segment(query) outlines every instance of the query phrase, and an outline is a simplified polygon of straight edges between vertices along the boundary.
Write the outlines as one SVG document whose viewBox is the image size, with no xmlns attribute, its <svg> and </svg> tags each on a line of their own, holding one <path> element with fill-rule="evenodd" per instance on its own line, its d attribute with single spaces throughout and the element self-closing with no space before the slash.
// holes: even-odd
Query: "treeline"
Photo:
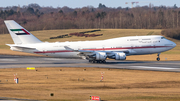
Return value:
<svg viewBox="0 0 180 101">
<path fill-rule="evenodd" d="M 0 34 L 7 33 L 8 33 L 4 23 L 4 20 L 15 20 L 27 29 L 31 31 L 40 30 L 62 29 L 98 29 L 109 28 L 120 29 L 118 28 L 125 29 L 162 29 L 175 28 L 179 28 L 180 24 L 180 8 L 179 8 L 175 5 L 171 7 L 159 6 L 161 7 L 155 7 L 152 5 L 142 7 L 126 8 L 120 8 L 122 7 L 115 8 L 111 8 L 104 6 L 106 5 L 101 4 L 96 8 L 90 6 L 81 8 L 75 8 L 75 9 L 67 7 L 59 7 L 55 8 L 51 7 L 41 7 L 37 4 L 29 4 L 31 5 L 21 7 L 17 6 L 2 8 L 1 6 L 0 11 Z"/>
<path fill-rule="evenodd" d="M 180 40 L 180 29 L 178 28 L 174 28 L 176 29 L 165 29 L 161 31 L 161 34 L 166 36 L 172 38 Z"/>
</svg>

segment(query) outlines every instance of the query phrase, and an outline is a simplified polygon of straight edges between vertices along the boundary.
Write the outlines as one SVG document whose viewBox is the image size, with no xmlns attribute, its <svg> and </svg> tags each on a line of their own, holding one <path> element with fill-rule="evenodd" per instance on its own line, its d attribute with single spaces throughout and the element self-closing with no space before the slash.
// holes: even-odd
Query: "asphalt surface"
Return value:
<svg viewBox="0 0 180 101">
<path fill-rule="evenodd" d="M 37 100 L 27 99 L 20 99 L 16 98 L 4 97 L 0 97 L 0 101 L 39 101 L 41 100 Z"/>
<path fill-rule="evenodd" d="M 90 67 L 109 68 L 125 69 L 142 70 L 146 70 L 161 71 L 180 72 L 180 61 L 130 61 L 124 60 L 126 61 L 107 60 L 107 63 L 103 64 L 95 63 L 94 64 L 90 63 L 86 60 L 80 59 L 67 59 L 55 58 L 43 57 L 25 56 L 18 56 L 4 55 L 0 55 L 0 68 L 15 68 L 38 67 Z"/>
</svg>

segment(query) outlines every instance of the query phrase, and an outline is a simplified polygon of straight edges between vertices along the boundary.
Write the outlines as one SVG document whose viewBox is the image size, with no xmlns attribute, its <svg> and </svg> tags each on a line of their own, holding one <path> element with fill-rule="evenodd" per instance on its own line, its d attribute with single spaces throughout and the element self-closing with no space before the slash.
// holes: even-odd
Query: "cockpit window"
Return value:
<svg viewBox="0 0 180 101">
<path fill-rule="evenodd" d="M 167 39 L 165 37 L 161 37 L 161 39 Z"/>
</svg>

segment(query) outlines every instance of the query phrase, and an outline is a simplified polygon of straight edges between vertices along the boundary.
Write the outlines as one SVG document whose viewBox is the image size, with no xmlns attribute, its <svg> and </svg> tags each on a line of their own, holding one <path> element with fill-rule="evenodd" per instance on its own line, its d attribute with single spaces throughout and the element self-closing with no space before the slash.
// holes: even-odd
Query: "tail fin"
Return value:
<svg viewBox="0 0 180 101">
<path fill-rule="evenodd" d="M 41 43 L 41 41 L 29 32 L 24 28 L 17 23 L 13 20 L 6 20 L 4 21 L 9 32 L 15 44 L 26 44 L 37 43 Z"/>
</svg>

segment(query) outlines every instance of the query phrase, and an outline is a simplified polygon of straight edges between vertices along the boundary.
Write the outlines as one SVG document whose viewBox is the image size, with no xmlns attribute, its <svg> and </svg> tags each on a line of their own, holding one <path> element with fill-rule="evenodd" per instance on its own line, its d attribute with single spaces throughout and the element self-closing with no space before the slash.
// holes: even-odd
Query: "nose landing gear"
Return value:
<svg viewBox="0 0 180 101">
<path fill-rule="evenodd" d="M 159 55 L 161 54 L 159 53 L 157 54 L 158 58 L 157 56 L 157 61 L 160 61 Z"/>
</svg>

